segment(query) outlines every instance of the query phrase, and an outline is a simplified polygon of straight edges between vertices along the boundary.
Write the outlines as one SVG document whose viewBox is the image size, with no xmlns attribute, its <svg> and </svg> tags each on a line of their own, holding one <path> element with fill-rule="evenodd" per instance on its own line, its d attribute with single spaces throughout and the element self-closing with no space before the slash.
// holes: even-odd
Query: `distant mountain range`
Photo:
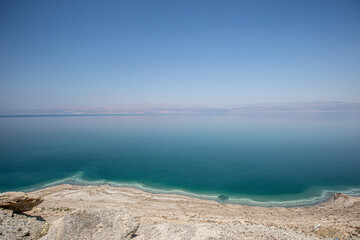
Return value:
<svg viewBox="0 0 360 240">
<path fill-rule="evenodd" d="M 56 109 L 20 109 L 16 110 L 0 111 L 0 115 L 88 115 L 131 114 L 207 114 L 205 113 L 214 114 L 240 113 L 263 112 L 360 112 L 360 103 L 348 102 L 326 101 L 315 101 L 313 102 L 300 102 L 278 103 L 243 104 L 229 107 L 214 107 L 192 106 L 170 105 L 121 105 L 102 107 L 75 107 Z"/>
</svg>

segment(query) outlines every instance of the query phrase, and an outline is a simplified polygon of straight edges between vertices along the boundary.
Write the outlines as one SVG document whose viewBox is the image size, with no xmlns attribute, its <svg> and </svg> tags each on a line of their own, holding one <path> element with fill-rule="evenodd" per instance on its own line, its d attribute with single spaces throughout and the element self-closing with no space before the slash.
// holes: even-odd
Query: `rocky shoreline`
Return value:
<svg viewBox="0 0 360 240">
<path fill-rule="evenodd" d="M 133 239 L 137 240 L 154 239 L 360 239 L 360 198 L 348 196 L 343 194 L 336 194 L 324 203 L 313 206 L 288 208 L 278 207 L 269 208 L 220 203 L 209 200 L 204 200 L 173 194 L 154 194 L 131 188 L 120 188 L 107 185 L 93 186 L 81 186 L 64 184 L 43 189 L 29 193 L 0 193 L 0 239 Z"/>
</svg>

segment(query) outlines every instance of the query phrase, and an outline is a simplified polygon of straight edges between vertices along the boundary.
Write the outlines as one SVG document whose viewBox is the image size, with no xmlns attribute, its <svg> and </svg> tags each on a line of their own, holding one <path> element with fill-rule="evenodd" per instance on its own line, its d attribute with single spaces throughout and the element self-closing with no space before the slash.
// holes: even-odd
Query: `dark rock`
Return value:
<svg viewBox="0 0 360 240">
<path fill-rule="evenodd" d="M 30 210 L 35 206 L 43 202 L 43 198 L 33 194 L 29 194 L 21 192 L 8 192 L 4 193 L 0 193 L 0 208 L 9 209 L 15 212 L 25 212 Z"/>
<path fill-rule="evenodd" d="M 229 196 L 225 195 L 219 195 L 218 198 L 220 201 L 225 201 L 229 199 Z"/>
</svg>

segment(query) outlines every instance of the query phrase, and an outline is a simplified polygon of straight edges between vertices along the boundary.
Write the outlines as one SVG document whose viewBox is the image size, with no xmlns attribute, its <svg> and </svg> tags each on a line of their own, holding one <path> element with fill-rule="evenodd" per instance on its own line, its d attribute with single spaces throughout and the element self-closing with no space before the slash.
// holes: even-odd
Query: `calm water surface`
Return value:
<svg viewBox="0 0 360 240">
<path fill-rule="evenodd" d="M 82 116 L 60 117 L 0 117 L 0 191 L 25 190 L 64 179 L 90 184 L 100 180 L 105 182 L 135 184 L 147 188 L 169 191 L 176 189 L 190 193 L 212 196 L 227 195 L 230 199 L 245 198 L 260 201 L 281 201 L 308 198 L 320 195 L 323 190 L 330 189 L 345 191 L 360 188 L 360 114 L 356 113 L 259 113 L 255 114 L 223 115 L 149 115 L 127 116 Z"/>
</svg>

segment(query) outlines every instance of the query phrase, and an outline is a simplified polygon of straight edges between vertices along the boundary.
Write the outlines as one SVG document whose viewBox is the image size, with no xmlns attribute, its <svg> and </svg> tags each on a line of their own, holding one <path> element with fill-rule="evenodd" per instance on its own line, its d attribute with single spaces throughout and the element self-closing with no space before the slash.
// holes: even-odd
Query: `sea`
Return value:
<svg viewBox="0 0 360 240">
<path fill-rule="evenodd" d="M 238 204 L 265 206 L 292 206 L 311 205 L 324 201 L 337 191 L 356 196 L 360 196 L 360 113 L 301 113 L 297 112 L 271 113 L 257 113 L 226 114 L 112 115 L 80 115 L 60 116 L 52 115 L 0 116 L 0 192 L 11 191 L 30 191 L 60 184 L 96 185 L 105 184 L 121 187 L 132 187 L 155 193 L 179 194 L 222 202 Z"/>
</svg>

